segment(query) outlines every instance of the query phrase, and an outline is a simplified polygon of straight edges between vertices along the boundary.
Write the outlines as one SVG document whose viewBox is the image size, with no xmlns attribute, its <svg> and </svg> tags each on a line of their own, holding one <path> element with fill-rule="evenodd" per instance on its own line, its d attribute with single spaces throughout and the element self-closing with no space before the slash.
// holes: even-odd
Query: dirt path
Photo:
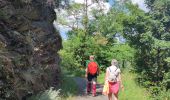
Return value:
<svg viewBox="0 0 170 100">
<path fill-rule="evenodd" d="M 74 79 L 77 84 L 79 88 L 79 92 L 78 96 L 73 99 L 76 100 L 107 100 L 107 96 L 102 95 L 102 90 L 103 86 L 101 84 L 97 84 L 97 96 L 93 97 L 92 95 L 86 95 L 86 79 L 78 77 L 75 77 Z"/>
</svg>

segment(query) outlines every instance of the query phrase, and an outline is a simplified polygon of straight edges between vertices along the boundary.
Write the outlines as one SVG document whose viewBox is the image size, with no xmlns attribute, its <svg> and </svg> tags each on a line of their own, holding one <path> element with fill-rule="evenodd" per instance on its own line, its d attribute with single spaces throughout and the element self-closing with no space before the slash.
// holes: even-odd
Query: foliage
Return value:
<svg viewBox="0 0 170 100">
<path fill-rule="evenodd" d="M 63 59 L 62 64 L 63 66 L 68 67 L 68 69 L 74 70 L 76 68 L 85 68 L 82 66 L 85 66 L 85 60 L 87 60 L 89 56 L 89 55 L 93 54 L 95 55 L 99 53 L 100 46 L 105 45 L 105 44 L 107 41 L 105 38 L 100 35 L 95 35 L 90 37 L 86 37 L 86 41 L 84 40 L 83 39 L 84 35 L 84 31 L 80 29 L 81 30 L 73 31 L 71 31 L 75 33 L 70 33 L 75 35 L 73 36 L 69 39 L 63 42 L 63 45 L 64 49 L 60 51 L 60 54 Z M 67 63 L 64 62 L 68 61 L 67 62 Z"/>
<path fill-rule="evenodd" d="M 87 59 L 90 54 L 96 55 L 96 59 L 102 68 L 103 70 L 110 65 L 110 60 L 114 58 L 118 59 L 121 66 L 125 68 L 126 62 L 131 62 L 134 66 L 135 71 L 139 74 L 137 75 L 138 79 L 138 82 L 149 89 L 148 91 L 152 93 L 155 98 L 161 97 L 162 96 L 166 97 L 168 92 L 170 88 L 170 84 L 169 80 L 170 78 L 169 73 L 170 69 L 169 65 L 170 49 L 170 35 L 169 28 L 170 30 L 169 23 L 170 25 L 169 9 L 170 5 L 169 0 L 158 0 L 160 1 L 153 0 L 149 0 L 145 2 L 150 10 L 149 12 L 145 12 L 141 10 L 136 5 L 132 5 L 129 1 L 123 4 L 121 3 L 115 3 L 111 10 L 107 14 L 103 13 L 99 13 L 94 10 L 93 13 L 94 19 L 88 22 L 88 29 L 77 30 L 73 30 L 69 32 L 69 39 L 65 41 L 64 45 L 66 45 L 62 51 L 62 57 L 67 57 L 66 59 L 71 59 L 67 61 L 69 61 L 70 65 L 73 65 L 73 69 L 79 68 L 83 68 L 85 60 Z M 120 41 L 120 36 L 123 36 L 127 41 Z M 70 53 L 69 57 L 65 55 Z M 163 92 L 166 92 L 163 96 Z"/>
<path fill-rule="evenodd" d="M 106 67 L 111 65 L 110 64 L 111 59 L 116 58 L 118 61 L 119 59 L 120 65 L 122 62 L 122 65 L 120 66 L 124 67 L 125 62 L 131 61 L 132 63 L 134 56 L 135 50 L 128 45 L 122 36 L 123 26 L 122 22 L 120 21 L 124 20 L 124 16 L 125 16 L 124 12 L 126 12 L 125 6 L 124 8 L 123 5 L 119 5 L 119 3 L 115 3 L 115 4 L 110 11 L 106 14 L 102 13 L 98 14 L 94 13 L 95 18 L 89 25 L 89 33 L 95 33 L 97 32 L 102 34 L 108 41 L 106 45 L 102 50 L 101 48 L 100 54 L 97 55 L 101 58 L 99 59 L 104 59 L 101 61 L 99 60 L 100 63 Z M 99 56 L 100 55 L 102 56 Z"/>
<path fill-rule="evenodd" d="M 64 25 L 74 30 L 75 29 L 82 28 L 80 24 L 82 20 L 81 17 L 84 15 L 82 15 L 84 11 L 84 5 L 82 4 L 76 3 L 72 3 L 68 6 L 67 10 L 61 10 L 61 9 L 57 11 L 57 23 L 62 24 L 60 25 Z M 69 15 L 69 20 L 68 18 Z"/>
<path fill-rule="evenodd" d="M 168 58 L 170 54 L 169 50 L 170 50 L 169 46 L 170 48 L 168 25 L 169 20 L 167 16 L 165 11 L 163 15 L 153 9 L 148 13 L 146 13 L 142 11 L 136 6 L 130 5 L 132 4 L 127 4 L 128 13 L 124 16 L 124 21 L 123 19 L 122 23 L 124 27 L 123 32 L 124 36 L 132 47 L 134 47 L 137 51 L 135 55 L 135 61 L 136 65 L 135 68 L 138 73 L 140 73 L 140 76 L 138 76 L 139 82 L 145 86 L 150 88 L 150 89 L 153 94 L 154 95 L 158 95 L 160 91 L 164 88 L 169 89 L 167 86 L 169 86 L 169 82 L 164 82 L 167 84 L 162 85 L 163 80 L 170 80 L 165 78 L 165 75 L 170 72 L 168 71 L 170 70 L 167 57 Z M 158 1 L 155 1 L 156 4 L 153 6 L 160 8 L 157 6 L 163 6 L 160 4 L 165 4 L 161 0 L 158 4 Z"/>
<path fill-rule="evenodd" d="M 150 86 L 150 89 L 153 94 L 154 95 L 158 95 L 161 90 L 165 88 L 167 88 L 164 90 L 169 90 L 169 81 L 168 83 L 169 78 L 168 74 L 170 69 L 169 66 L 169 59 L 170 51 L 169 53 L 170 48 L 169 35 L 169 17 L 168 9 L 169 5 L 168 0 L 166 1 L 162 0 L 158 1 L 153 0 L 149 0 L 145 2 L 149 5 L 147 6 L 152 8 L 149 13 L 147 13 L 139 9 L 138 6 L 132 5 L 131 3 L 117 4 L 106 14 L 108 15 L 97 16 L 90 26 L 94 28 L 89 31 L 93 32 L 97 30 L 98 31 L 102 33 L 108 40 L 108 46 L 109 50 L 104 54 L 108 57 L 103 60 L 107 60 L 112 58 L 107 55 L 111 55 L 120 60 L 127 58 L 127 59 L 131 58 L 131 57 L 136 59 L 134 59 L 135 65 L 135 70 L 139 73 L 138 78 L 139 83 L 140 83 L 149 88 Z M 116 45 L 113 43 L 117 42 L 113 39 L 116 35 L 117 34 L 121 34 L 126 38 L 126 42 L 132 47 L 136 50 L 134 50 L 126 52 L 125 45 L 120 47 L 120 45 Z M 135 52 L 135 58 L 133 55 Z M 165 82 L 162 84 L 163 80 Z"/>
<path fill-rule="evenodd" d="M 96 60 L 100 65 L 101 69 L 104 70 L 108 66 L 110 66 L 110 63 L 111 59 L 115 58 L 119 60 L 121 64 L 122 61 L 122 66 L 125 66 L 125 61 L 133 61 L 134 52 L 136 52 L 127 44 L 113 44 L 113 46 L 109 45 L 107 45 L 108 43 L 107 38 L 106 38 L 100 34 L 97 34 L 86 37 L 86 41 L 81 40 L 82 38 L 83 37 L 78 34 L 82 34 L 81 33 L 79 30 L 77 34 L 79 35 L 71 38 L 63 42 L 63 47 L 64 47 L 60 52 L 60 54 L 63 60 L 62 61 L 62 66 L 65 67 L 69 70 L 74 70 L 75 72 L 75 69 L 79 71 L 80 70 L 85 66 L 85 60 L 87 60 L 89 56 L 90 55 L 92 54 L 96 56 Z M 81 46 L 84 45 L 85 45 L 85 47 Z M 76 69 L 79 68 L 81 69 Z M 75 35 L 75 33 L 73 34 Z"/>
<path fill-rule="evenodd" d="M 85 67 L 85 62 L 91 54 L 95 55 L 96 56 L 96 60 L 99 64 L 102 70 L 105 70 L 106 67 L 111 65 L 110 64 L 111 59 L 115 58 L 119 60 L 120 64 L 120 65 L 124 67 L 126 62 L 132 62 L 133 60 L 135 50 L 131 48 L 128 44 L 124 43 L 122 43 L 116 38 L 120 38 L 121 34 L 119 34 L 123 29 L 122 24 L 116 21 L 122 18 L 119 16 L 123 16 L 123 13 L 116 9 L 112 9 L 114 10 L 106 15 L 103 13 L 98 14 L 94 13 L 95 19 L 92 20 L 88 22 L 88 29 L 82 29 L 78 28 L 68 32 L 68 39 L 63 42 L 63 46 L 64 46 L 63 50 L 59 51 L 62 58 L 62 66 L 67 68 L 70 70 L 80 70 Z M 75 9 L 79 9 L 81 7 L 79 7 Z M 117 6 L 117 8 L 121 8 L 119 7 Z"/>
</svg>

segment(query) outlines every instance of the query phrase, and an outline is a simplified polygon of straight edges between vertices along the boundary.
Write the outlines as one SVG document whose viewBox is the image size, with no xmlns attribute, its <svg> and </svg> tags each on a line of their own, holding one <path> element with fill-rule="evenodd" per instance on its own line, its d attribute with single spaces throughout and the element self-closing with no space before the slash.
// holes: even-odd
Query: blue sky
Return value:
<svg viewBox="0 0 170 100">
<path fill-rule="evenodd" d="M 70 29 L 65 26 L 63 26 L 59 25 L 59 27 L 57 24 L 55 21 L 54 24 L 56 26 L 58 26 L 57 28 L 59 30 L 60 34 L 63 39 L 67 39 L 67 35 L 66 34 Z M 148 10 L 145 5 L 144 2 L 144 0 L 131 0 L 133 4 L 138 4 L 139 8 L 147 12 Z M 114 0 L 109 0 L 109 4 L 112 5 L 114 2 Z M 80 3 L 85 1 L 83 0 L 74 0 L 78 2 Z"/>
<path fill-rule="evenodd" d="M 115 2 L 113 0 L 109 0 L 109 4 L 111 5 Z"/>
</svg>

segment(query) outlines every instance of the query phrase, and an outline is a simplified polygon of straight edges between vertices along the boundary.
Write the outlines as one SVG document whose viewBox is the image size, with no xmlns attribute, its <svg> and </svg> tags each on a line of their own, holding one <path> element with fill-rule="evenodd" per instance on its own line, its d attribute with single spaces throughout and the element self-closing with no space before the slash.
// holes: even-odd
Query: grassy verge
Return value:
<svg viewBox="0 0 170 100">
<path fill-rule="evenodd" d="M 73 77 L 69 76 L 71 77 L 68 76 L 66 78 L 65 76 L 62 82 L 59 86 L 59 89 L 61 89 L 60 92 L 60 94 L 59 94 L 62 99 L 63 100 L 71 100 L 71 98 L 77 94 L 78 89 L 76 84 L 74 80 L 73 81 Z"/>
<path fill-rule="evenodd" d="M 69 76 L 63 76 L 63 77 L 60 84 L 59 83 L 58 87 L 53 88 L 52 86 L 51 88 L 43 92 L 43 91 L 40 93 L 29 98 L 26 99 L 29 100 L 72 100 L 71 98 L 77 94 L 77 87 L 75 81 L 74 82 L 73 77 Z"/>
<path fill-rule="evenodd" d="M 124 72 L 123 70 L 122 77 L 122 78 L 124 86 L 124 91 L 120 91 L 119 95 L 119 99 L 122 100 L 154 100 L 152 99 L 151 99 L 149 94 L 146 90 L 146 89 L 140 86 L 135 82 L 136 74 L 131 73 L 125 70 Z M 98 78 L 98 82 L 101 84 L 105 83 L 104 82 L 104 78 L 105 74 L 103 72 Z"/>
</svg>

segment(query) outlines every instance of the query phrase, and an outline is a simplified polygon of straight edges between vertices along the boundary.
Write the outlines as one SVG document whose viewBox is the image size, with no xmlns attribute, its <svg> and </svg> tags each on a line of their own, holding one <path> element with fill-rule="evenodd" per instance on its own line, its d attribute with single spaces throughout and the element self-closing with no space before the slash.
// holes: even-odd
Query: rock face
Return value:
<svg viewBox="0 0 170 100">
<path fill-rule="evenodd" d="M 58 79 L 60 72 L 59 63 L 60 59 L 57 51 L 62 47 L 60 34 L 55 30 L 53 26 L 53 22 L 56 17 L 55 13 L 52 7 L 48 3 L 47 5 L 47 0 L 0 0 L 0 100 L 21 100 L 29 94 L 33 94 L 37 93 L 42 90 L 44 90 L 52 86 L 57 85 Z"/>
</svg>

